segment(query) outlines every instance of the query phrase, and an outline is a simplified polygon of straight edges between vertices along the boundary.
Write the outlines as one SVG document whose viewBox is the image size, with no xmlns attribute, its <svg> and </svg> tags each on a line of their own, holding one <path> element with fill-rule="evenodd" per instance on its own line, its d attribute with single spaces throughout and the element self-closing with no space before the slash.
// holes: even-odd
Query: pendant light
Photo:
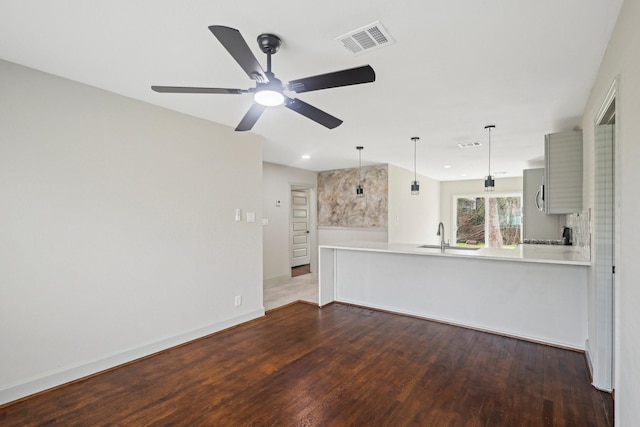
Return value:
<svg viewBox="0 0 640 427">
<path fill-rule="evenodd" d="M 414 145 L 414 179 L 411 184 L 411 195 L 419 195 L 419 183 L 417 180 L 416 156 L 417 152 L 417 141 L 421 138 L 417 137 L 412 137 L 411 140 L 413 141 Z"/>
<path fill-rule="evenodd" d="M 485 178 L 484 183 L 485 191 L 489 192 L 494 191 L 495 187 L 495 182 L 494 178 L 491 174 L 491 145 L 490 147 L 491 141 L 491 130 L 495 128 L 495 125 L 488 125 L 483 128 L 489 132 L 488 143 L 489 155 L 488 170 L 488 174 Z"/>
<path fill-rule="evenodd" d="M 364 197 L 364 193 L 362 183 L 361 162 L 361 153 L 364 147 L 362 146 L 357 146 L 356 149 L 358 150 L 359 154 L 359 177 L 358 184 L 356 187 L 356 196 L 359 197 Z"/>
</svg>

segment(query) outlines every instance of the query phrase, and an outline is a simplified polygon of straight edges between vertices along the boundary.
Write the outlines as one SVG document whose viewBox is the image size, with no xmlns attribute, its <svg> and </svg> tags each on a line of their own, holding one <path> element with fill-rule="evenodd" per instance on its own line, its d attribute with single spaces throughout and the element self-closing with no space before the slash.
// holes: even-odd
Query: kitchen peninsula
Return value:
<svg viewBox="0 0 640 427">
<path fill-rule="evenodd" d="M 346 244 L 320 246 L 319 293 L 321 306 L 335 301 L 405 314 L 558 346 L 583 350 L 587 336 L 587 275 L 590 262 L 582 256 L 578 248 L 568 246 L 520 245 L 514 249 L 480 249 L 475 251 L 447 248 L 443 254 L 439 248 L 422 248 L 415 244 L 393 244 L 381 242 L 354 242 Z"/>
</svg>

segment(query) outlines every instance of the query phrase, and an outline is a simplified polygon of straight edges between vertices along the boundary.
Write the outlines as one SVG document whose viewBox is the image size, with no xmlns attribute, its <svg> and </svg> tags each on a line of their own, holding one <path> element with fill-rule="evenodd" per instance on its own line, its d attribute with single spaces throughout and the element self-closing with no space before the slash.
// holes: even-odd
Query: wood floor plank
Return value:
<svg viewBox="0 0 640 427">
<path fill-rule="evenodd" d="M 609 395 L 596 390 L 590 385 L 583 354 L 424 320 L 341 304 L 333 304 L 321 309 L 299 302 L 271 312 L 265 317 L 75 383 L 0 408 L 0 426 L 72 425 L 271 426 L 417 425 L 442 426 L 611 426 L 613 406 Z"/>
</svg>

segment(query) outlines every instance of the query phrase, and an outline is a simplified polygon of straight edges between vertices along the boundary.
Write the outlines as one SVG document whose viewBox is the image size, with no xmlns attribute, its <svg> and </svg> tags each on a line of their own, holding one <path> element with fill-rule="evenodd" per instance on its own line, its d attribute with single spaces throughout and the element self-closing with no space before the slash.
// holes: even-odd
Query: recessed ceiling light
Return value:
<svg viewBox="0 0 640 427">
<path fill-rule="evenodd" d="M 446 169 L 449 169 L 453 166 L 449 165 L 444 165 L 445 170 Z"/>
<path fill-rule="evenodd" d="M 467 175 L 468 174 L 464 173 L 460 175 L 463 177 L 466 177 Z"/>
<path fill-rule="evenodd" d="M 305 154 L 301 156 L 303 160 L 304 159 L 310 159 L 311 156 L 307 154 Z"/>
</svg>

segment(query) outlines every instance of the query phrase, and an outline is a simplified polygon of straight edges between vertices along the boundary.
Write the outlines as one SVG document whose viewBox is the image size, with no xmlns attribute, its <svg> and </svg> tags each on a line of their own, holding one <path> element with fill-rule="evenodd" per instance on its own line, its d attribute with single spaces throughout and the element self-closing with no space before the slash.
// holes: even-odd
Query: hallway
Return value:
<svg viewBox="0 0 640 427">
<path fill-rule="evenodd" d="M 316 273 L 312 273 L 290 278 L 277 283 L 272 283 L 264 282 L 264 307 L 266 311 L 300 300 L 318 305 L 318 277 Z"/>
</svg>

